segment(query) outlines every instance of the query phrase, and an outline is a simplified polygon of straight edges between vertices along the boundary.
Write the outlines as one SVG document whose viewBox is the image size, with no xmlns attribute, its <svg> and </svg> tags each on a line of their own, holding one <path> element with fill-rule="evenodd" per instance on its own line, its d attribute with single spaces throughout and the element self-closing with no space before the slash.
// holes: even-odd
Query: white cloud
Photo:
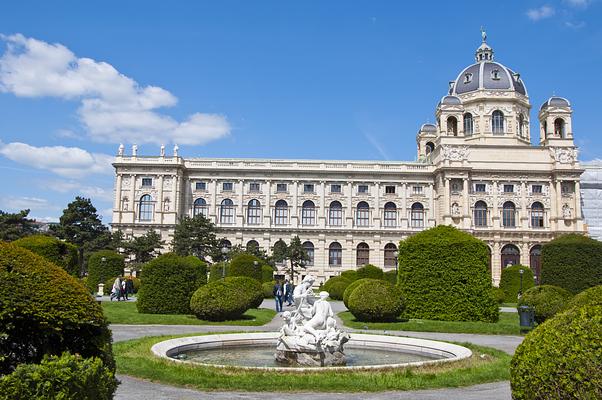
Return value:
<svg viewBox="0 0 602 400">
<path fill-rule="evenodd" d="M 586 8 L 591 4 L 592 0 L 564 0 L 564 2 L 571 6 L 581 8 Z"/>
<path fill-rule="evenodd" d="M 45 188 L 61 193 L 77 193 L 92 199 L 94 203 L 95 201 L 113 202 L 113 193 L 112 189 L 107 189 L 96 186 L 86 185 L 76 181 L 71 181 L 56 180 L 52 181 L 46 181 L 41 185 Z"/>
<path fill-rule="evenodd" d="M 583 21 L 574 22 L 566 21 L 565 24 L 568 28 L 575 29 L 575 30 L 580 29 L 586 26 L 586 23 Z"/>
<path fill-rule="evenodd" d="M 113 171 L 111 164 L 114 158 L 106 154 L 92 153 L 77 147 L 52 146 L 38 147 L 32 146 L 28 144 L 16 142 L 6 144 L 0 143 L 0 154 L 15 162 L 35 168 L 50 171 L 58 175 L 71 178 L 80 178 L 90 174 L 111 174 Z"/>
<path fill-rule="evenodd" d="M 20 197 L 8 196 L 6 197 L 0 197 L 0 208 L 4 210 L 8 210 L 15 211 L 26 209 L 58 209 L 58 207 L 52 205 L 45 199 L 34 197 Z"/>
<path fill-rule="evenodd" d="M 533 21 L 539 21 L 539 20 L 551 17 L 555 14 L 555 9 L 552 7 L 548 5 L 544 5 L 538 8 L 530 9 L 526 12 L 526 13 L 529 19 Z"/>
<path fill-rule="evenodd" d="M 20 97 L 56 97 L 81 101 L 78 113 L 91 138 L 99 142 L 162 143 L 202 144 L 228 135 L 231 127 L 224 115 L 195 113 L 180 122 L 167 115 L 156 112 L 158 108 L 175 106 L 177 98 L 167 90 L 154 86 L 141 86 L 135 80 L 120 73 L 110 64 L 87 58 L 79 58 L 62 44 L 51 44 L 19 34 L 0 37 L 7 43 L 7 50 L 0 58 L 0 91 L 12 93 Z"/>
</svg>

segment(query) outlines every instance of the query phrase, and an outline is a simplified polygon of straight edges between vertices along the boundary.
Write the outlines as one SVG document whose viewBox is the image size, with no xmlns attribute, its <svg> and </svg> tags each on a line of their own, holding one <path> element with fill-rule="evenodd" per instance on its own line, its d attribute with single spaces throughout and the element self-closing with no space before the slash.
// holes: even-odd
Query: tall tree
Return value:
<svg viewBox="0 0 602 400">
<path fill-rule="evenodd" d="M 294 278 L 295 273 L 298 273 L 299 268 L 306 268 L 306 265 L 309 260 L 309 257 L 306 251 L 303 247 L 301 242 L 299 236 L 295 236 L 291 241 L 290 245 L 288 246 L 287 251 L 288 258 L 290 262 L 290 271 L 291 282 Z"/>
<path fill-rule="evenodd" d="M 175 228 L 173 242 L 173 251 L 177 254 L 183 256 L 194 255 L 204 260 L 208 257 L 219 252 L 219 243 L 216 237 L 216 230 L 215 226 L 211 221 L 201 214 L 197 214 L 193 219 L 187 216 L 182 217 Z"/>
<path fill-rule="evenodd" d="M 26 209 L 16 213 L 10 213 L 0 210 L 0 240 L 7 241 L 12 241 L 33 234 L 35 231 L 34 221 L 27 218 L 30 210 Z"/>
<path fill-rule="evenodd" d="M 279 263 L 280 264 L 285 263 L 288 258 L 288 247 L 285 241 L 281 239 L 280 239 L 274 243 L 273 250 L 273 258 L 275 263 Z"/>
<path fill-rule="evenodd" d="M 149 261 L 158 255 L 158 250 L 166 243 L 161 239 L 161 235 L 155 231 L 151 229 L 145 235 L 139 236 L 123 242 L 122 246 L 126 255 L 134 257 L 137 263 L 144 263 Z"/>
<path fill-rule="evenodd" d="M 51 230 L 60 238 L 65 239 L 78 247 L 80 274 L 84 274 L 84 254 L 101 249 L 106 248 L 111 240 L 111 236 L 108 229 L 101 221 L 101 217 L 97 214 L 97 210 L 89 199 L 78 196 L 63 211 L 63 215 L 60 217 L 59 224 L 51 227 Z"/>
</svg>

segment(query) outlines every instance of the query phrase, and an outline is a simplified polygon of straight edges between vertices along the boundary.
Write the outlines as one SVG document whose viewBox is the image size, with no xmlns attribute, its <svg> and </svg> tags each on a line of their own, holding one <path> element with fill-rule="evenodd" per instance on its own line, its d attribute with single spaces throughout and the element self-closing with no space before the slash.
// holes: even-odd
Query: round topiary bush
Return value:
<svg viewBox="0 0 602 400">
<path fill-rule="evenodd" d="M 344 305 L 348 308 L 349 308 L 348 301 L 349 297 L 356 287 L 357 287 L 361 284 L 371 279 L 369 278 L 364 278 L 355 281 L 349 284 L 345 290 L 343 294 L 343 299 Z"/>
<path fill-rule="evenodd" d="M 244 276 L 239 276 L 235 277 L 230 277 L 226 278 L 226 282 L 233 286 L 235 290 L 240 292 L 246 295 L 248 299 L 248 308 L 258 308 L 262 303 L 264 298 L 263 294 L 263 289 L 260 282 L 252 278 Z"/>
<path fill-rule="evenodd" d="M 584 306 L 585 305 L 602 305 L 602 285 L 587 289 L 580 293 L 579 293 L 569 300 L 565 307 L 567 310 L 571 308 Z"/>
<path fill-rule="evenodd" d="M 574 307 L 553 317 L 529 333 L 518 347 L 511 363 L 511 378 L 512 398 L 516 400 L 545 399 L 602 399 L 602 305 L 592 304 L 581 307 Z"/>
<path fill-rule="evenodd" d="M 96 293 L 99 283 L 105 283 L 109 278 L 123 275 L 125 264 L 123 256 L 111 250 L 101 250 L 91 254 L 88 260 L 88 275 L 87 284 L 89 289 L 94 293 Z"/>
<path fill-rule="evenodd" d="M 594 286 L 602 285 L 602 249 L 602 242 L 579 234 L 568 234 L 559 237 L 543 245 L 542 250 L 542 269 L 541 276 L 542 284 L 559 286 L 575 294 Z"/>
<path fill-rule="evenodd" d="M 11 243 L 27 249 L 43 257 L 66 270 L 71 275 L 77 277 L 80 272 L 78 262 L 78 251 L 75 245 L 62 241 L 54 237 L 43 235 L 32 235 L 17 240 Z"/>
<path fill-rule="evenodd" d="M 351 282 L 347 280 L 340 276 L 339 276 L 328 279 L 323 286 L 323 290 L 329 293 L 329 297 L 334 300 L 342 300 L 344 291 Z"/>
<path fill-rule="evenodd" d="M 249 299 L 247 294 L 237 290 L 233 283 L 225 280 L 210 282 L 197 290 L 192 296 L 190 303 L 190 308 L 196 317 L 203 320 L 216 321 L 239 319 L 248 308 Z"/>
<path fill-rule="evenodd" d="M 88 358 L 64 353 L 61 357 L 55 356 L 45 357 L 40 364 L 20 364 L 15 371 L 10 374 L 0 377 L 0 400 L 12 400 L 16 399 L 39 400 L 57 399 L 68 400 L 112 400 L 118 383 L 112 370 L 103 364 L 102 360 L 96 357 Z"/>
<path fill-rule="evenodd" d="M 370 264 L 366 264 L 356 270 L 357 275 L 357 279 L 369 278 L 374 279 L 383 279 L 383 270 L 380 268 Z"/>
<path fill-rule="evenodd" d="M 496 322 L 499 316 L 498 302 L 493 298 L 491 279 L 488 262 L 489 256 L 487 245 L 482 241 L 469 234 L 448 226 L 441 225 L 416 234 L 400 242 L 399 249 L 398 285 L 402 291 L 406 304 L 405 316 L 412 318 L 455 321 L 473 321 Z"/>
<path fill-rule="evenodd" d="M 211 282 L 217 281 L 222 279 L 226 276 L 228 276 L 228 270 L 229 266 L 227 262 L 220 262 L 218 263 L 212 264 L 209 269 L 209 277 L 208 281 Z"/>
<path fill-rule="evenodd" d="M 190 299 L 193 293 L 201 286 L 205 284 L 207 279 L 206 264 L 196 257 L 181 257 L 171 252 L 160 256 L 151 261 L 144 266 L 142 272 L 142 284 L 138 293 L 136 304 L 138 312 L 153 314 L 190 314 Z"/>
<path fill-rule="evenodd" d="M 258 281 L 262 281 L 262 268 L 261 270 L 262 261 L 255 256 L 247 253 L 240 253 L 231 260 L 229 267 L 227 270 L 227 276 L 246 276 L 254 279 Z"/>
<path fill-rule="evenodd" d="M 520 271 L 523 270 L 522 279 L 522 291 L 523 293 L 535 285 L 533 273 L 529 267 L 518 265 L 514 265 L 502 269 L 501 277 L 499 287 L 504 293 L 504 298 L 503 302 L 512 303 L 517 302 L 519 293 L 521 286 L 521 276 Z"/>
<path fill-rule="evenodd" d="M 390 271 L 384 272 L 383 276 L 383 280 L 387 281 L 392 284 L 396 285 L 397 283 L 397 272 L 396 270 L 392 270 Z"/>
<path fill-rule="evenodd" d="M 493 296 L 496 300 L 498 304 L 501 304 L 505 302 L 506 296 L 504 290 L 498 287 L 493 287 L 492 290 Z"/>
<path fill-rule="evenodd" d="M 276 281 L 272 281 L 270 282 L 266 282 L 262 283 L 263 297 L 266 298 L 270 298 L 274 297 L 273 292 L 273 288 L 276 283 Z"/>
<path fill-rule="evenodd" d="M 357 271 L 353 270 L 346 270 L 341 273 L 340 276 L 341 277 L 349 281 L 349 282 L 353 282 L 359 279 L 358 276 Z"/>
<path fill-rule="evenodd" d="M 357 285 L 348 298 L 348 306 L 349 310 L 357 320 L 367 322 L 379 322 L 394 321 L 402 312 L 404 308 L 404 303 L 401 291 L 395 286 L 383 280 L 367 279 Z"/>
<path fill-rule="evenodd" d="M 571 293 L 564 289 L 556 286 L 548 285 L 540 285 L 532 288 L 526 291 L 518 302 L 518 307 L 525 306 L 533 307 L 535 314 L 535 321 L 539 324 L 561 311 L 572 297 Z"/>
<path fill-rule="evenodd" d="M 270 282 L 274 280 L 274 270 L 272 266 L 268 265 L 262 265 L 261 267 L 261 271 L 262 277 L 261 282 Z"/>
<path fill-rule="evenodd" d="M 99 357 L 108 368 L 114 371 L 114 364 L 111 348 L 111 334 L 101 306 L 94 300 L 78 280 L 61 268 L 41 257 L 23 248 L 7 243 L 0 242 L 0 375 L 12 372 L 21 363 L 39 363 L 45 355 L 59 355 L 65 351 L 79 354 L 84 357 Z"/>
</svg>

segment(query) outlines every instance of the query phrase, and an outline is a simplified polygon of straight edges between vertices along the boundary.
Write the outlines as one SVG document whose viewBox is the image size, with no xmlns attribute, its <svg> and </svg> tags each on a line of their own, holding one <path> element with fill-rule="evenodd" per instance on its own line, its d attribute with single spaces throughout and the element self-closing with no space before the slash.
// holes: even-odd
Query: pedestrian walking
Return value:
<svg viewBox="0 0 602 400">
<path fill-rule="evenodd" d="M 115 280 L 113 284 L 110 296 L 110 300 L 113 301 L 116 297 L 117 301 L 120 301 L 121 285 L 121 278 L 118 276 Z"/>
<path fill-rule="evenodd" d="M 292 284 L 287 280 L 285 280 L 284 287 L 284 299 L 283 299 L 287 306 L 291 306 L 292 304 L 292 290 L 293 292 Z"/>
<path fill-rule="evenodd" d="M 275 299 L 276 309 L 277 312 L 282 312 L 282 308 L 284 292 L 281 284 L 280 281 L 276 281 L 276 283 L 273 288 L 273 294 Z"/>
<path fill-rule="evenodd" d="M 133 295 L 134 293 L 134 287 L 133 280 L 131 276 L 129 276 L 126 281 L 126 293 L 129 295 Z"/>
<path fill-rule="evenodd" d="M 124 279 L 121 284 L 122 294 L 124 301 L 125 301 L 129 300 L 127 288 L 127 281 L 128 280 Z"/>
</svg>

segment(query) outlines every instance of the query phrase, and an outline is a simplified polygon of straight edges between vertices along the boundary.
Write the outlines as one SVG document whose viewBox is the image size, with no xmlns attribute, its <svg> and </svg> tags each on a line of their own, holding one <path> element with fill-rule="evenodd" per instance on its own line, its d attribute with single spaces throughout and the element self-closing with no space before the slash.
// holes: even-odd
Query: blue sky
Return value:
<svg viewBox="0 0 602 400">
<path fill-rule="evenodd" d="M 182 156 L 403 160 L 415 159 L 415 134 L 422 123 L 434 120 L 434 108 L 460 70 L 473 62 L 474 52 L 480 43 L 480 25 L 485 27 L 497 60 L 520 73 L 527 86 L 532 104 L 532 132 L 538 132 L 536 123 L 538 106 L 553 93 L 569 98 L 574 106 L 573 130 L 583 161 L 602 157 L 601 125 L 596 122 L 602 89 L 602 0 L 413 2 L 373 1 L 270 1 L 168 2 L 164 1 L 42 2 L 23 1 L 3 3 L 0 21 L 0 208 L 12 211 L 29 207 L 34 218 L 56 220 L 75 195 L 90 196 L 108 224 L 111 206 L 113 173 L 110 161 L 123 141 L 129 154 L 132 143 L 137 143 L 141 155 L 158 155 L 161 142 L 169 149 L 177 142 Z"/>
</svg>

